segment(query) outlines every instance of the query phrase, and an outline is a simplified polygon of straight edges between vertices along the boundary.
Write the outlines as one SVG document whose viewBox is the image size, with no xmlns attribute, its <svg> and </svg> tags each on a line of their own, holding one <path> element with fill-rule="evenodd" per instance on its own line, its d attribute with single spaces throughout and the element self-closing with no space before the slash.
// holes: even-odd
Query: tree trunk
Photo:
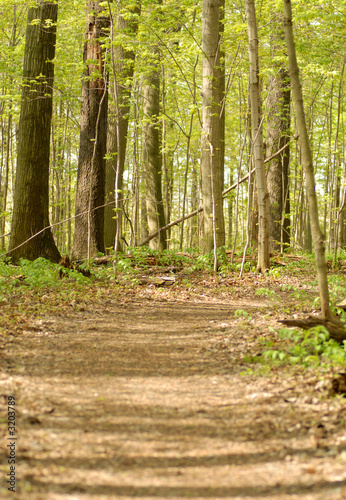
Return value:
<svg viewBox="0 0 346 500">
<path fill-rule="evenodd" d="M 299 131 L 302 153 L 302 163 L 305 174 L 305 180 L 309 211 L 312 236 L 314 245 L 317 268 L 317 273 L 320 295 L 322 316 L 328 319 L 333 317 L 329 303 L 329 293 L 327 275 L 327 268 L 325 258 L 325 238 L 320 228 L 318 214 L 318 208 L 314 177 L 313 164 L 309 138 L 306 123 L 304 109 L 302 92 L 299 75 L 299 70 L 297 62 L 295 48 L 292 24 L 292 19 L 291 4 L 290 0 L 284 0 L 284 29 L 289 61 L 289 66 L 296 117 Z"/>
<path fill-rule="evenodd" d="M 105 171 L 105 203 L 106 205 L 104 209 L 104 238 L 105 250 L 108 254 L 109 251 L 114 249 L 115 237 L 116 233 L 117 223 L 115 219 L 116 215 L 115 210 L 115 184 L 117 164 L 117 140 L 116 111 L 113 103 L 109 104 L 107 122 L 107 155 Z M 112 90 L 110 90 L 110 95 L 112 95 Z"/>
<path fill-rule="evenodd" d="M 160 228 L 165 226 L 165 221 L 162 192 L 162 157 L 160 143 L 160 123 L 159 119 L 160 105 L 160 73 L 157 53 L 156 61 L 152 62 L 152 66 L 149 73 L 146 77 L 143 87 L 144 105 L 143 144 L 143 161 L 145 184 L 145 190 L 148 229 L 150 235 Z M 159 250 L 167 249 L 166 231 L 161 231 L 158 236 L 150 241 L 150 247 Z"/>
<path fill-rule="evenodd" d="M 105 162 L 107 130 L 107 80 L 103 57 L 103 48 L 99 40 L 104 34 L 104 30 L 109 27 L 109 17 L 99 2 L 87 0 L 84 54 L 83 59 L 86 66 L 82 83 L 82 97 L 80 143 L 78 163 L 78 170 L 75 218 L 75 228 L 72 254 L 74 259 L 85 259 L 95 255 L 99 252 L 104 252 L 104 208 L 98 208 L 104 206 L 105 190 Z"/>
<path fill-rule="evenodd" d="M 248 26 L 249 48 L 250 74 L 249 80 L 250 86 L 251 119 L 252 137 L 252 144 L 256 174 L 258 205 L 259 228 L 258 235 L 258 270 L 264 272 L 270 267 L 269 256 L 269 199 L 267 189 L 264 162 L 263 131 L 262 127 L 261 106 L 259 79 L 258 37 L 255 7 L 254 0 L 246 0 L 246 9 Z"/>
<path fill-rule="evenodd" d="M 225 83 L 221 44 L 222 40 L 223 12 L 223 0 L 203 0 L 202 31 L 203 71 L 202 94 L 202 125 L 201 148 L 201 195 L 204 209 L 203 220 L 203 228 L 202 251 L 207 252 L 218 247 L 225 245 L 225 234 L 222 191 L 224 183 L 224 108 L 223 104 Z"/>
<path fill-rule="evenodd" d="M 8 190 L 9 186 L 10 157 L 12 145 L 12 115 L 13 114 L 9 113 L 7 123 L 7 128 L 6 139 L 2 138 L 2 144 L 6 146 L 6 153 L 2 155 L 2 159 L 5 157 L 4 165 L 2 165 L 1 173 L 0 192 L 0 209 L 2 209 L 2 216 L 0 220 L 0 233 L 2 237 L 0 243 L 0 247 L 3 251 L 6 248 L 5 241 L 6 214 Z M 10 106 L 10 112 L 12 107 Z M 5 171 L 3 173 L 3 167 Z"/>
<path fill-rule="evenodd" d="M 267 104 L 268 110 L 266 144 L 266 156 L 270 157 L 278 150 L 287 145 L 282 154 L 278 155 L 269 162 L 267 173 L 267 181 L 269 197 L 270 213 L 270 251 L 281 250 L 284 245 L 288 246 L 290 243 L 290 218 L 289 179 L 289 150 L 290 128 L 290 84 L 288 72 L 285 68 L 281 67 L 274 76 L 269 79 L 270 92 Z"/>
<path fill-rule="evenodd" d="M 163 117 L 162 122 L 162 160 L 163 182 L 164 215 L 166 224 L 170 222 L 171 216 L 173 196 L 174 168 L 174 152 L 175 148 L 167 142 L 167 138 L 169 131 L 174 135 L 174 126 L 172 121 L 166 118 L 166 92 L 165 83 L 166 73 L 164 68 L 162 65 L 162 105 L 161 103 Z M 166 232 L 167 249 L 169 249 L 171 237 L 170 228 Z"/>
<path fill-rule="evenodd" d="M 36 6 L 29 9 L 25 45 L 21 110 L 18 134 L 18 151 L 11 238 L 9 248 L 13 262 L 17 262 L 21 258 L 33 260 L 39 257 L 43 257 L 57 263 L 60 258 L 60 254 L 56 246 L 50 229 L 41 230 L 49 225 L 48 207 L 49 203 L 49 172 L 50 138 L 52 111 L 52 100 L 54 77 L 54 64 L 56 37 L 56 26 L 58 7 L 57 3 L 38 1 Z M 41 231 L 39 235 L 18 248 L 17 247 Z"/>
<path fill-rule="evenodd" d="M 107 161 L 106 166 L 106 202 L 114 200 L 116 204 L 105 207 L 105 247 L 121 250 L 121 240 L 123 205 L 122 201 L 123 195 L 122 191 L 128 128 L 130 108 L 131 88 L 132 77 L 133 78 L 135 54 L 133 50 L 129 50 L 125 44 L 117 45 L 113 48 L 112 63 L 112 68 L 114 81 L 113 85 L 114 111 L 115 116 L 114 125 L 115 129 L 109 132 L 108 155 L 112 155 L 112 159 Z M 135 36 L 137 32 L 138 24 L 137 16 L 141 10 L 138 4 L 132 7 L 130 13 L 135 15 L 134 20 L 124 17 L 122 10 L 124 2 L 120 2 L 118 6 L 117 22 L 116 30 L 118 34 L 129 36 Z"/>
</svg>

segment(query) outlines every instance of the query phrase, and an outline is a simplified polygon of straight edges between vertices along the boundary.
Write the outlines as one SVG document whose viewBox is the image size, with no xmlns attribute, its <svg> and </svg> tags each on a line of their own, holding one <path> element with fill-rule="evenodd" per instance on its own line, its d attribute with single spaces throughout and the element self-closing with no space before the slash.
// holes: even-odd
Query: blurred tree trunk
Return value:
<svg viewBox="0 0 346 500">
<path fill-rule="evenodd" d="M 100 2 L 88 0 L 86 11 L 86 22 L 84 52 L 83 59 L 86 66 L 82 82 L 82 97 L 80 143 L 79 152 L 75 218 L 75 228 L 72 255 L 74 259 L 85 259 L 95 255 L 99 252 L 104 252 L 104 219 L 105 179 L 105 164 L 107 129 L 107 105 L 108 97 L 106 72 L 104 64 L 104 50 L 100 42 L 100 37 L 105 35 L 105 31 L 109 26 L 109 16 Z"/>
<path fill-rule="evenodd" d="M 24 60 L 22 97 L 18 136 L 17 170 L 16 175 L 12 227 L 9 248 L 13 262 L 17 262 L 21 258 L 32 260 L 42 256 L 54 262 L 59 262 L 60 254 L 55 243 L 50 229 L 41 230 L 49 225 L 48 209 L 49 205 L 49 173 L 50 139 L 52 112 L 52 99 L 54 79 L 54 64 L 56 37 L 56 26 L 58 6 L 55 2 L 38 1 L 35 6 L 29 9 L 28 14 Z M 19 248 L 15 248 L 40 231 L 43 232 Z"/>
</svg>

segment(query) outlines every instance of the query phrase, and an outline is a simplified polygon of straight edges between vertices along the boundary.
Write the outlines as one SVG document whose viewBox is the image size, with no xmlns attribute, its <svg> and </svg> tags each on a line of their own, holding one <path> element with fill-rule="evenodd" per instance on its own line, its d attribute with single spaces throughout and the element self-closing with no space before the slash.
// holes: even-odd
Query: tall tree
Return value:
<svg viewBox="0 0 346 500">
<path fill-rule="evenodd" d="M 151 55 L 148 59 L 149 66 L 144 76 L 143 87 L 143 100 L 144 98 L 143 111 L 144 115 L 143 122 L 143 143 L 142 147 L 145 187 L 147 221 L 149 234 L 152 234 L 160 228 L 165 226 L 165 218 L 162 191 L 162 159 L 161 136 L 160 103 L 160 52 L 157 44 L 153 43 L 150 47 Z M 150 246 L 155 249 L 160 250 L 166 249 L 167 245 L 166 236 L 166 231 L 161 231 L 157 237 L 153 238 L 150 242 Z M 155 10 L 151 14 L 155 19 Z M 158 5 L 163 3 L 159 0 Z"/>
<path fill-rule="evenodd" d="M 108 153 L 110 157 L 106 165 L 106 201 L 114 200 L 115 204 L 105 207 L 105 248 L 113 247 L 117 250 L 120 249 L 123 204 L 122 200 L 123 174 L 124 170 L 130 109 L 131 104 L 130 100 L 134 68 L 135 52 L 129 43 L 116 41 L 114 34 L 131 39 L 136 34 L 138 27 L 138 16 L 140 12 L 140 3 L 135 3 L 125 10 L 125 2 L 120 1 L 117 7 L 116 28 L 116 34 L 114 32 L 114 19 L 111 17 L 111 36 L 114 46 L 112 56 L 113 85 L 110 89 L 114 102 L 113 110 L 114 114 L 114 122 L 108 131 Z"/>
<path fill-rule="evenodd" d="M 302 90 L 299 75 L 299 69 L 296 56 L 295 45 L 292 24 L 292 9 L 290 0 L 284 0 L 284 30 L 289 62 L 289 69 L 292 85 L 292 89 L 296 118 L 298 126 L 301 144 L 301 159 L 305 175 L 305 183 L 307 196 L 309 207 L 309 215 L 314 246 L 321 303 L 321 311 L 323 317 L 329 319 L 333 317 L 330 307 L 326 260 L 325 259 L 325 237 L 321 230 L 319 222 L 318 207 L 314 175 L 312 155 L 305 116 Z"/>
<path fill-rule="evenodd" d="M 85 69 L 82 81 L 82 93 L 80 141 L 75 216 L 75 228 L 72 255 L 74 259 L 88 258 L 104 251 L 104 215 L 105 181 L 105 163 L 107 132 L 107 107 L 108 101 L 107 78 L 104 57 L 104 46 L 101 38 L 106 35 L 106 30 L 109 26 L 109 15 L 102 2 L 88 0 L 86 6 L 86 19 L 84 53 L 83 58 L 85 65 Z"/>
<path fill-rule="evenodd" d="M 262 124 L 261 101 L 259 75 L 258 39 L 256 13 L 254 0 L 246 0 L 246 10 L 248 26 L 249 50 L 250 72 L 249 82 L 250 86 L 251 120 L 252 142 L 252 147 L 256 172 L 257 193 L 258 201 L 258 223 L 259 227 L 258 236 L 258 269 L 262 272 L 269 268 L 270 264 L 269 259 L 269 201 L 264 164 L 263 129 Z"/>
<path fill-rule="evenodd" d="M 275 155 L 270 161 L 267 168 L 267 183 L 269 196 L 270 214 L 270 225 L 269 229 L 270 237 L 270 251 L 281 250 L 282 246 L 290 244 L 290 222 L 289 218 L 290 210 L 289 185 L 289 151 L 290 129 L 290 83 L 288 71 L 281 62 L 274 64 L 275 74 L 270 76 L 269 81 L 269 93 L 267 103 L 268 114 L 267 121 L 266 148 L 266 157 L 270 158 Z M 282 49 L 280 43 L 283 37 L 282 22 L 282 16 L 279 16 L 280 26 L 278 33 L 273 37 L 272 50 L 274 60 L 277 55 L 281 53 Z M 281 151 L 281 153 L 276 155 L 277 151 Z"/>
<path fill-rule="evenodd" d="M 15 263 L 21 258 L 33 260 L 39 257 L 43 257 L 56 262 L 61 258 L 50 229 L 42 230 L 49 226 L 48 208 L 49 200 L 49 172 L 50 138 L 52 111 L 52 100 L 54 77 L 54 64 L 58 7 L 57 3 L 42 1 L 37 1 L 35 6 L 31 7 L 28 12 L 24 59 L 21 111 L 18 132 L 18 144 L 17 165 L 12 226 L 9 248 L 12 259 Z M 30 241 L 22 245 L 26 240 Z"/>
<path fill-rule="evenodd" d="M 225 84 L 223 55 L 222 50 L 222 37 L 224 4 L 223 0 L 203 0 L 202 27 L 203 72 L 202 93 L 202 125 L 201 148 L 201 194 L 204 208 L 203 221 L 203 235 L 202 244 L 204 252 L 208 252 L 225 244 L 225 232 L 222 194 L 224 182 L 224 108 L 223 104 Z"/>
</svg>

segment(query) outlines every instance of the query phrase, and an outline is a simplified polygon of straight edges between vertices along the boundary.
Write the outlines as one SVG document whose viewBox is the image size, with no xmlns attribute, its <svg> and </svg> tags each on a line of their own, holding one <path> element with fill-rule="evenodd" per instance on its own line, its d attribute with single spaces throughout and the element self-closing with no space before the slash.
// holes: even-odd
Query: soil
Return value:
<svg viewBox="0 0 346 500">
<path fill-rule="evenodd" d="M 63 312 L 49 311 L 41 318 L 33 317 L 19 334 L 11 334 L 2 358 L 0 377 L 1 419 L 3 432 L 1 446 L 1 498 L 56 500 L 69 499 L 171 499 L 302 499 L 307 500 L 346 499 L 346 403 L 343 397 L 330 397 L 331 372 L 319 377 L 313 370 L 277 368 L 262 374 L 252 370 L 247 358 L 259 349 L 259 338 L 267 336 L 271 326 L 278 327 L 277 312 L 289 299 L 283 293 L 275 299 L 263 298 L 246 289 L 246 282 L 237 285 L 228 280 L 221 293 L 216 291 L 220 284 L 216 280 L 202 283 L 199 277 L 200 288 L 188 290 L 174 286 L 159 288 L 149 285 L 133 290 L 125 288 L 112 297 L 112 290 L 90 302 L 80 297 L 67 304 Z M 15 398 L 16 420 L 16 492 L 8 491 L 7 406 L 9 394 Z M 269 286 L 264 276 L 258 286 Z"/>
</svg>

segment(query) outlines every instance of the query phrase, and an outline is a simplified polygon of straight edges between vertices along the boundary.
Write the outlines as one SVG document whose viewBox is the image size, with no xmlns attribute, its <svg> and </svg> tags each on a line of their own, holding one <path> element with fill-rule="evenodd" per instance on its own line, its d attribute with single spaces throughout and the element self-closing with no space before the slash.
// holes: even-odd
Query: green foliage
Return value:
<svg viewBox="0 0 346 500">
<path fill-rule="evenodd" d="M 284 291 L 296 291 L 297 289 L 294 285 L 288 284 L 286 284 L 286 283 L 282 285 L 281 290 Z"/>
<path fill-rule="evenodd" d="M 214 253 L 213 251 L 207 254 L 203 254 L 198 256 L 194 265 L 193 266 L 194 270 L 199 270 L 212 271 L 214 266 Z M 226 247 L 219 247 L 217 251 L 218 271 L 222 273 L 230 270 L 230 266 L 225 248 Z"/>
<path fill-rule="evenodd" d="M 289 296 L 298 299 L 303 299 L 307 297 L 307 292 L 304 290 L 299 290 L 295 289 Z"/>
<path fill-rule="evenodd" d="M 281 276 L 281 272 L 279 268 L 275 267 L 268 270 L 268 275 L 274 278 L 279 278 Z"/>
<path fill-rule="evenodd" d="M 132 264 L 130 260 L 131 259 L 127 259 L 123 258 L 124 259 L 119 259 L 116 263 L 116 267 L 118 271 L 123 273 L 127 273 L 131 272 L 132 268 Z"/>
<path fill-rule="evenodd" d="M 122 3 L 102 2 L 106 10 L 111 7 L 114 22 L 120 7 L 124 18 L 138 22 L 138 36 L 130 29 L 118 30 L 115 25 L 112 41 L 108 32 L 102 40 L 108 48 L 122 46 L 136 55 L 134 81 L 141 82 L 154 63 L 159 65 L 164 76 L 162 102 L 165 108 L 159 115 L 166 133 L 161 144 L 167 170 L 171 169 L 174 202 L 171 207 L 171 220 L 181 214 L 182 182 L 188 156 L 190 165 L 187 181 L 187 189 L 190 194 L 198 187 L 198 163 L 201 131 L 200 114 L 202 97 L 200 92 L 202 51 L 201 46 L 202 2 L 169 0 L 160 5 L 146 0 L 141 3 L 141 13 L 135 9 L 136 2 Z M 344 135 L 344 121 L 338 118 L 338 88 L 342 90 L 343 80 L 345 0 L 319 1 L 308 6 L 300 0 L 293 4 L 298 59 L 303 70 L 301 74 L 308 118 L 315 125 L 311 138 L 315 158 L 317 183 L 323 186 L 320 203 L 326 204 L 328 214 L 333 195 L 333 186 L 325 186 L 325 178 L 338 178 L 342 172 L 326 172 L 329 164 L 342 165 L 342 139 Z M 85 21 L 85 0 L 73 0 L 59 3 L 55 65 L 55 88 L 53 100 L 52 141 L 54 151 L 51 168 L 51 194 L 52 222 L 57 222 L 73 214 L 73 208 L 79 140 L 80 84 L 83 73 L 83 52 Z M 225 53 L 226 72 L 229 76 L 225 122 L 225 187 L 233 184 L 237 173 L 248 113 L 247 82 L 249 69 L 247 56 L 247 31 L 244 2 L 239 2 L 225 7 L 224 33 L 222 42 Z M 2 0 L 0 22 L 0 82 L 0 109 L 4 138 L 8 127 L 14 140 L 10 150 L 16 152 L 15 131 L 19 119 L 27 8 L 36 3 L 31 0 Z M 282 41 L 276 40 L 281 49 L 277 55 L 273 49 L 273 41 L 276 35 L 278 13 L 282 11 L 282 2 L 261 2 L 256 5 L 260 30 L 260 67 L 264 102 L 270 89 L 267 78 L 277 73 L 276 63 L 286 62 Z M 141 126 L 143 122 L 142 90 L 138 84 L 133 89 L 131 78 L 125 76 L 124 88 L 131 89 L 128 138 L 130 142 L 141 136 Z M 295 187 L 301 183 L 301 168 L 291 160 L 291 187 L 292 227 L 296 224 L 295 211 L 299 217 L 300 190 Z M 246 228 L 248 221 L 240 214 L 246 212 L 247 200 L 247 183 L 240 185 L 239 234 Z M 131 191 L 135 160 L 133 154 L 128 154 L 125 167 L 124 192 Z M 211 269 L 213 258 L 198 259 L 195 269 Z M 171 245 L 178 245 L 180 227 L 171 228 Z M 55 232 L 59 247 L 66 249 L 66 229 L 62 235 Z M 313 258 L 304 257 L 300 262 L 302 268 L 314 266 Z M 219 258 L 220 272 L 230 271 L 228 263 Z M 240 175 L 246 174 L 248 160 L 244 154 Z M 112 80 L 111 50 L 107 50 L 107 62 Z M 255 270 L 253 263 L 245 262 L 245 271 Z M 292 272 L 297 267 L 288 260 L 286 269 Z M 69 200 L 62 205 L 62 192 L 68 192 Z M 6 213 L 6 233 L 9 229 L 10 217 Z M 279 277 L 278 270 L 272 270 L 270 276 Z M 188 244 L 195 245 L 198 238 L 194 236 Z M 240 271 L 240 264 L 234 264 L 233 269 Z M 130 200 L 128 208 L 129 214 L 133 208 Z M 189 132 L 191 116 L 194 124 Z M 341 115 L 345 110 L 341 101 Z M 9 193 L 7 203 L 9 207 L 11 202 Z M 151 50 L 156 43 L 158 51 Z M 293 124 L 292 137 L 296 133 Z M 6 152 L 6 143 L 1 149 Z M 192 195 L 190 202 L 195 205 Z M 125 63 L 132 65 L 132 60 Z"/>
<path fill-rule="evenodd" d="M 66 288 L 66 285 L 71 287 L 70 283 L 82 285 L 90 284 L 90 278 L 88 278 L 76 270 L 63 268 L 64 272 L 64 278 L 60 280 L 59 273 L 60 266 L 40 257 L 34 261 L 30 261 L 22 258 L 19 266 L 13 266 L 6 263 L 0 259 L 0 298 L 7 300 L 12 293 L 20 294 L 24 294 L 29 291 L 39 291 L 45 289 L 58 294 Z"/>
<path fill-rule="evenodd" d="M 331 339 L 329 333 L 324 326 L 318 326 L 303 332 L 293 329 L 284 328 L 279 331 L 279 339 L 272 338 L 262 341 L 265 348 L 262 354 L 261 363 L 268 363 L 274 365 L 298 365 L 306 368 L 311 367 L 325 367 L 329 365 L 342 367 L 346 367 L 346 356 L 345 345 L 343 346 Z"/>
<path fill-rule="evenodd" d="M 332 303 L 336 303 L 339 302 L 345 298 L 346 298 L 345 294 L 346 286 L 346 280 L 345 275 L 343 275 L 334 273 L 329 276 L 328 281 L 329 285 L 330 297 Z"/>
<path fill-rule="evenodd" d="M 57 270 L 57 266 L 46 260 L 47 259 L 39 258 L 34 261 L 30 261 L 23 259 L 20 260 L 21 271 L 25 277 L 25 285 L 32 288 L 49 287 L 55 287 L 59 280 L 59 276 Z"/>
<path fill-rule="evenodd" d="M 236 310 L 234 314 L 234 317 L 237 318 L 241 317 L 246 319 L 250 321 L 252 320 L 252 317 L 249 313 L 244 310 L 240 309 L 241 310 Z"/>
<path fill-rule="evenodd" d="M 213 266 L 213 255 L 214 254 L 211 253 L 207 254 L 203 254 L 198 256 L 196 260 L 196 264 L 194 265 L 194 269 L 197 270 L 207 269 L 211 270 Z"/>
<path fill-rule="evenodd" d="M 260 288 L 256 290 L 255 294 L 258 296 L 265 296 L 269 298 L 276 298 L 277 296 L 277 295 L 274 290 L 271 290 L 267 288 Z"/>
<path fill-rule="evenodd" d="M 147 247 L 128 248 L 128 254 L 118 254 L 118 257 L 115 262 L 116 271 L 123 274 L 122 279 L 128 278 L 130 280 L 134 283 L 133 279 L 138 272 L 142 272 L 154 266 L 159 268 L 161 267 L 165 269 L 165 272 L 169 272 L 171 268 L 184 267 L 187 269 L 191 269 L 195 268 L 196 262 L 196 251 L 191 249 L 190 249 L 189 253 L 182 254 L 178 252 L 169 250 L 159 251 L 151 249 Z M 108 268 L 104 272 L 109 274 L 113 272 L 113 269 Z"/>
</svg>

